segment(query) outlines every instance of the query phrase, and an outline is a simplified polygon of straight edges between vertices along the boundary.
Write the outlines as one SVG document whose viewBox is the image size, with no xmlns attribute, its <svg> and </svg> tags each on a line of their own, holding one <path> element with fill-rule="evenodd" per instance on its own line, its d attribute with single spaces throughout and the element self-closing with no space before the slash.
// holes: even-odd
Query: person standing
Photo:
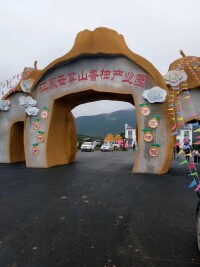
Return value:
<svg viewBox="0 0 200 267">
<path fill-rule="evenodd" d="M 176 158 L 176 148 L 174 146 L 173 157 L 174 158 Z"/>
<path fill-rule="evenodd" d="M 178 144 L 176 147 L 177 158 L 179 158 L 179 154 L 178 154 L 180 151 L 180 146 Z"/>
<path fill-rule="evenodd" d="M 185 151 L 185 157 L 188 163 L 189 163 L 190 157 L 190 149 L 188 147 Z"/>
<path fill-rule="evenodd" d="M 198 153 L 197 162 L 200 163 L 200 150 L 198 150 Z"/>
<path fill-rule="evenodd" d="M 133 151 L 135 151 L 135 141 L 133 144 Z"/>
<path fill-rule="evenodd" d="M 198 161 L 198 151 L 194 149 L 192 152 L 192 154 L 194 159 L 194 163 L 197 163 Z"/>
<path fill-rule="evenodd" d="M 187 135 L 185 133 L 183 141 L 184 143 L 184 145 L 189 145 L 189 139 Z"/>
</svg>

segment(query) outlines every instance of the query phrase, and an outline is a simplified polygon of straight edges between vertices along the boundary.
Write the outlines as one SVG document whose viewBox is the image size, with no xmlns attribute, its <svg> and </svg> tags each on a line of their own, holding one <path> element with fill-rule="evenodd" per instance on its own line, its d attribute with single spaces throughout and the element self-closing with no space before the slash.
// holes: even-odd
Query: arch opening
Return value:
<svg viewBox="0 0 200 267">
<path fill-rule="evenodd" d="M 15 122 L 11 127 L 10 134 L 10 162 L 13 163 L 17 162 L 21 162 L 25 161 L 24 142 L 24 122 L 22 121 L 17 121 L 19 122 Z"/>
<path fill-rule="evenodd" d="M 49 128 L 47 146 L 46 155 L 47 153 L 47 162 L 48 166 L 67 164 L 72 162 L 76 159 L 77 138 L 77 134 L 76 129 L 75 120 L 71 112 L 71 110 L 78 106 L 82 104 L 103 100 L 120 101 L 127 102 L 134 105 L 134 100 L 132 95 L 128 94 L 121 94 L 105 92 L 98 92 L 91 89 L 81 92 L 67 95 L 55 100 L 53 104 L 52 111 L 52 115 Z M 55 139 L 56 141 L 56 150 L 55 147 Z M 56 158 L 56 164 L 54 163 Z"/>
</svg>

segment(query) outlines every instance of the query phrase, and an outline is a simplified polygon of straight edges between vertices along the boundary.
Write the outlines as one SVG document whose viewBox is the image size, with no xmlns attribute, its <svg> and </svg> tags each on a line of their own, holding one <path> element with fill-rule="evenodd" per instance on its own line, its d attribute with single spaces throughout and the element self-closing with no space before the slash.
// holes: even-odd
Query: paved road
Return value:
<svg viewBox="0 0 200 267">
<path fill-rule="evenodd" d="M 132 174 L 131 171 L 135 155 L 133 151 L 125 152 L 118 152 L 78 152 L 76 163 L 69 165 L 56 167 L 48 169 L 26 169 L 24 164 L 0 164 L 0 267 L 8 267 L 105 267 L 164 267 L 179 266 L 183 267 L 200 266 L 200 255 L 196 248 L 195 210 L 197 201 L 197 195 L 187 187 L 192 178 L 187 177 L 188 169 L 184 166 L 178 166 L 179 159 L 174 159 L 169 174 L 163 176 L 138 174 Z"/>
</svg>

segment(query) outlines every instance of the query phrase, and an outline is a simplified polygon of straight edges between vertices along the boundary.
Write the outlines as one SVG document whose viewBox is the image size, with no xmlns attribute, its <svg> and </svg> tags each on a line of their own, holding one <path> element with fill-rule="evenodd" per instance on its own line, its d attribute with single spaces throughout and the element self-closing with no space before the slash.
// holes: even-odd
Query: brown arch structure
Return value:
<svg viewBox="0 0 200 267">
<path fill-rule="evenodd" d="M 81 104 L 101 100 L 110 100 L 125 101 L 134 105 L 136 109 L 138 128 L 138 149 L 135 163 L 133 167 L 133 172 L 138 173 L 148 173 L 163 174 L 168 172 L 172 157 L 173 151 L 173 136 L 171 136 L 171 126 L 167 111 L 167 102 L 157 103 L 152 104 L 143 98 L 143 93 L 153 87 L 157 86 L 167 91 L 165 81 L 161 75 L 151 63 L 142 57 L 132 52 L 127 46 L 122 35 L 113 30 L 105 28 L 98 28 L 93 31 L 85 30 L 79 33 L 71 50 L 65 55 L 57 59 L 41 71 L 33 70 L 29 78 L 35 79 L 30 94 L 37 102 L 37 107 L 39 110 L 38 116 L 25 116 L 24 129 L 24 145 L 26 166 L 34 168 L 46 168 L 58 165 L 67 164 L 74 161 L 76 156 L 76 130 L 75 121 L 71 111 L 75 107 Z M 155 115 L 159 118 L 158 127 L 151 130 L 155 140 L 148 142 L 144 137 L 144 133 L 149 126 L 149 122 Z M 141 108 L 146 105 L 150 111 L 149 116 L 144 116 Z M 156 145 L 156 156 L 150 153 L 151 149 Z M 8 119 L 13 120 L 8 115 L 4 115 Z M 17 90 L 21 90 L 18 85 Z M 9 114 L 9 111 L 3 114 Z M 7 150 L 12 149 L 7 147 Z"/>
<path fill-rule="evenodd" d="M 133 104 L 136 108 L 138 127 L 138 147 L 137 158 L 133 168 L 133 172 L 140 173 L 153 173 L 162 174 L 167 172 L 169 168 L 171 160 L 173 148 L 173 141 L 170 130 L 170 123 L 166 113 L 167 108 L 166 103 L 148 104 L 151 110 L 151 115 L 147 117 L 141 115 L 141 109 L 140 104 L 147 103 L 142 95 L 144 91 L 158 85 L 165 90 L 168 90 L 162 77 L 152 64 L 145 59 L 131 51 L 127 46 L 122 35 L 120 35 L 115 31 L 105 28 L 99 28 L 93 31 L 85 30 L 77 35 L 74 46 L 67 54 L 53 62 L 37 75 L 30 95 L 37 101 L 40 114 L 36 117 L 27 117 L 25 123 L 25 149 L 26 163 L 27 167 L 37 167 L 46 168 L 57 165 L 66 164 L 74 161 L 76 154 L 76 132 L 74 119 L 70 112 L 75 107 L 81 104 L 98 100 L 112 100 L 125 101 Z M 148 122 L 153 114 L 157 114 L 162 118 L 156 131 L 156 142 L 161 145 L 158 157 L 151 157 L 149 153 L 152 144 L 144 142 L 143 133 L 143 129 L 148 127 Z M 34 124 L 38 118 L 40 125 L 39 131 L 34 129 Z M 42 142 L 37 142 L 38 135 L 42 136 Z"/>
</svg>

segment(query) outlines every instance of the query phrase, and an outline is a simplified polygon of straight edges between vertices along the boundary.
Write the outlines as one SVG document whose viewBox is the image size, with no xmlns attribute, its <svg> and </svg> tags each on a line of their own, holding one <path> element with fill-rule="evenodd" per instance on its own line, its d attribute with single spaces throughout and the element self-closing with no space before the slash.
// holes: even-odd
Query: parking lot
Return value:
<svg viewBox="0 0 200 267">
<path fill-rule="evenodd" d="M 131 150 L 126 151 L 102 152 L 98 151 L 92 152 L 78 152 L 76 162 L 72 164 L 45 169 L 27 169 L 24 163 L 16 164 L 0 164 L 0 267 L 54 267 L 58 266 L 69 267 L 143 267 L 148 266 L 163 267 L 179 266 L 183 267 L 200 266 L 200 254 L 197 249 L 196 240 L 195 210 L 198 199 L 193 190 L 187 188 L 191 180 L 187 166 L 178 165 L 180 159 L 174 159 L 168 174 L 162 176 L 145 174 L 135 174 L 131 173 L 132 168 L 136 153 Z"/>
</svg>

